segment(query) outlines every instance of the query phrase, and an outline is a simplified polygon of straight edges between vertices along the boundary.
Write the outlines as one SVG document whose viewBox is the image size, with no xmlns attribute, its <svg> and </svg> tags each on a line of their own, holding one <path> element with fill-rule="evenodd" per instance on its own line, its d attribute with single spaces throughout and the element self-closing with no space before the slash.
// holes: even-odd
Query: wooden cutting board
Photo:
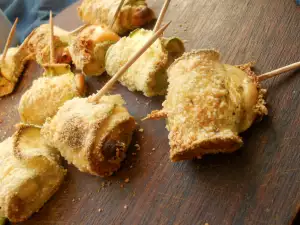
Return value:
<svg viewBox="0 0 300 225">
<path fill-rule="evenodd" d="M 261 122 L 256 124 L 243 134 L 245 146 L 234 154 L 207 156 L 200 160 L 175 163 L 170 162 L 168 153 L 169 147 L 164 121 L 147 121 L 143 122 L 139 120 L 152 110 L 161 108 L 163 97 L 147 98 L 138 93 L 132 93 L 117 83 L 113 92 L 122 94 L 127 103 L 127 107 L 144 131 L 135 133 L 127 158 L 120 171 L 108 179 L 104 179 L 81 173 L 75 168 L 69 165 L 66 180 L 60 189 L 43 208 L 24 224 L 53 224 L 57 225 L 78 224 L 144 224 L 223 225 L 258 225 L 279 225 L 288 224 L 296 212 L 297 206 L 300 202 L 300 128 L 300 71 L 266 81 L 262 86 L 268 88 L 269 94 L 267 98 L 269 113 Z M 186 40 L 186 49 L 213 48 L 220 50 L 224 63 L 239 64 L 255 60 L 258 73 L 265 72 L 300 60 L 300 9 L 293 0 L 173 0 L 164 21 L 173 21 L 165 36 L 175 35 Z M 30 63 L 15 93 L 0 100 L 0 116 L 1 122 L 0 141 L 14 133 L 14 126 L 19 120 L 17 110 L 18 102 L 22 94 L 30 87 L 32 80 L 40 76 L 42 70 L 34 63 Z M 76 12 L 77 3 L 64 11 L 55 18 L 55 25 L 68 30 L 74 29 L 81 24 Z M 92 93 L 103 86 L 108 77 L 105 75 L 98 78 L 88 78 L 89 92 Z M 149 0 L 149 5 L 158 13 L 164 0 Z M 141 149 L 137 152 L 135 144 L 139 144 Z M 129 184 L 123 181 L 129 177 Z"/>
</svg>

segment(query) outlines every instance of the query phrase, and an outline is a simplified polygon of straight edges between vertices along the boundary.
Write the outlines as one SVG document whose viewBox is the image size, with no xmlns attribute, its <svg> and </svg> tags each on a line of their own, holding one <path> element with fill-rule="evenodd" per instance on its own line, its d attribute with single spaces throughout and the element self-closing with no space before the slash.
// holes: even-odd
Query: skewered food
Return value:
<svg viewBox="0 0 300 225">
<path fill-rule="evenodd" d="M 43 76 L 33 82 L 33 84 L 30 89 L 25 92 L 21 98 L 18 109 L 22 122 L 31 124 L 42 125 L 45 121 L 47 117 L 51 117 L 55 115 L 59 107 L 63 105 L 66 101 L 76 97 L 84 95 L 84 80 L 83 75 L 78 75 L 74 76 L 70 69 L 70 66 L 66 64 L 55 64 L 53 65 L 45 65 L 45 71 Z"/>
<path fill-rule="evenodd" d="M 42 65 L 50 61 L 50 48 L 49 44 L 50 38 L 50 24 L 44 24 L 33 30 L 25 40 L 27 43 L 27 52 L 34 55 L 35 59 L 38 63 Z M 69 32 L 66 31 L 54 25 L 54 38 L 53 36 L 54 43 L 54 47 L 55 61 L 58 63 L 64 63 L 69 64 L 72 60 L 68 51 Z"/>
<path fill-rule="evenodd" d="M 119 80 L 119 81 L 131 91 L 142 91 L 144 95 L 148 97 L 158 95 L 162 95 L 166 94 L 167 86 L 167 75 L 166 70 L 171 63 L 184 52 L 184 46 L 180 39 L 176 38 L 171 38 L 167 39 L 163 38 L 159 38 L 127 71 Z M 151 30 L 137 29 L 130 34 L 129 37 L 124 37 L 118 42 L 110 47 L 107 52 L 105 62 L 105 66 L 108 74 L 112 76 L 127 62 L 131 55 L 145 43 L 153 34 Z"/>
<path fill-rule="evenodd" d="M 13 222 L 20 222 L 28 219 L 31 215 L 39 210 L 44 204 L 56 191 L 62 182 L 66 171 L 60 166 L 60 157 L 58 152 L 44 145 L 40 136 L 40 130 L 39 128 L 27 125 L 20 125 L 17 132 L 13 136 L 3 141 L 0 145 L 0 217 L 6 217 Z"/>
<path fill-rule="evenodd" d="M 6 56 L 3 60 L 1 54 L 0 59 L 0 97 L 9 94 L 13 91 L 16 84 L 24 69 L 26 62 L 34 57 L 33 56 L 29 54 L 27 54 L 25 50 L 25 46 L 26 42 L 19 47 L 13 48 L 9 48 L 7 52 Z"/>
<path fill-rule="evenodd" d="M 250 64 L 239 67 L 223 64 L 219 62 L 219 53 L 213 50 L 201 50 L 195 52 L 187 53 L 173 63 L 168 70 L 168 80 L 169 84 L 167 97 L 163 104 L 163 110 L 152 112 L 147 118 L 154 118 L 167 117 L 167 129 L 170 131 L 169 136 L 169 140 L 171 148 L 170 153 L 170 157 L 172 161 L 186 160 L 201 156 L 208 154 L 223 152 L 233 152 L 242 146 L 243 142 L 238 134 L 248 129 L 257 118 L 267 114 L 267 109 L 265 106 L 264 96 L 265 90 L 261 89 L 253 73 L 250 69 Z"/>
<path fill-rule="evenodd" d="M 82 71 L 87 75 L 101 75 L 105 70 L 105 55 L 107 50 L 111 45 L 119 40 L 119 36 L 110 30 L 106 27 L 102 25 L 85 25 L 70 33 L 70 38 L 69 49 L 74 65 L 75 63 L 76 68 Z"/>
<path fill-rule="evenodd" d="M 154 14 L 152 10 L 148 7 L 145 0 L 126 0 L 120 11 L 112 28 L 112 30 L 120 35 L 123 35 L 129 31 L 133 30 L 144 25 L 154 19 Z M 103 0 L 84 0 L 78 9 L 78 13 L 80 17 L 85 23 L 92 24 L 103 24 L 109 26 L 112 24 L 114 17 L 116 11 L 121 0 L 109 0 L 111 1 Z"/>
<path fill-rule="evenodd" d="M 0 75 L 0 97 L 7 95 L 13 92 L 15 85 L 15 83 L 11 81 L 8 80 Z"/>
<path fill-rule="evenodd" d="M 74 164 L 80 171 L 89 173 L 93 175 L 104 176 L 109 176 L 120 168 L 120 165 L 126 156 L 127 147 L 131 141 L 132 134 L 135 128 L 135 120 L 128 112 L 126 108 L 122 106 L 125 102 L 120 95 L 103 96 L 101 100 L 95 103 L 90 103 L 87 98 L 75 98 L 66 102 L 58 111 L 56 115 L 51 119 L 49 118 L 44 125 L 41 132 L 44 139 L 47 144 L 58 149 L 63 157 L 70 163 Z"/>
</svg>

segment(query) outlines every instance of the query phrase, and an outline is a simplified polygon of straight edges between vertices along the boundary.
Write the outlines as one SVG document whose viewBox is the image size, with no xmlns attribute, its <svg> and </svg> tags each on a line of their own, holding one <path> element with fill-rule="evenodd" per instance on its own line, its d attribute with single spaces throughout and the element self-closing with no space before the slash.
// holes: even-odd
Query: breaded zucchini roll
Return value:
<svg viewBox="0 0 300 225">
<path fill-rule="evenodd" d="M 124 35 L 129 31 L 131 31 L 144 25 L 154 19 L 154 14 L 152 10 L 148 7 L 145 0 L 126 0 L 120 11 L 112 29 L 120 35 Z M 120 3 L 120 0 L 84 0 L 78 8 L 78 13 L 80 17 L 85 23 L 92 24 L 102 24 L 108 26 L 112 24 L 114 16 L 118 7 Z"/>
<path fill-rule="evenodd" d="M 44 145 L 40 135 L 40 129 L 36 127 L 21 124 L 16 133 L 12 136 L 0 143 L 0 217 L 6 217 L 12 222 L 20 222 L 28 219 L 31 215 L 39 210 L 50 198 L 57 190 L 64 179 L 65 171 L 60 163 L 60 157 L 58 152 Z"/>
<path fill-rule="evenodd" d="M 76 166 L 80 171 L 103 177 L 104 176 L 109 176 L 120 168 L 121 162 L 125 159 L 128 146 L 131 142 L 132 134 L 135 128 L 135 121 L 123 105 L 124 101 L 120 95 L 113 95 L 109 96 L 103 96 L 99 102 L 95 103 L 90 103 L 87 98 L 75 98 L 66 102 L 52 119 L 48 118 L 41 131 L 43 138 L 48 145 L 54 147 L 59 150 L 62 156 L 70 163 Z"/>
<path fill-rule="evenodd" d="M 85 25 L 81 27 L 70 33 L 69 40 L 69 51 L 73 61 L 77 69 L 83 71 L 87 75 L 92 75 L 97 76 L 102 74 L 105 70 L 105 56 L 106 52 L 109 47 L 120 39 L 118 35 L 112 31 L 108 27 L 101 25 Z"/>
<path fill-rule="evenodd" d="M 18 81 L 24 69 L 27 62 L 31 59 L 33 59 L 33 55 L 29 54 L 26 50 L 25 44 L 28 42 L 24 42 L 20 47 L 17 47 L 9 48 L 5 58 L 6 59 L 0 60 L 0 97 L 12 93 L 16 84 Z M 2 55 L 0 55 L 0 59 L 2 59 Z"/>
<path fill-rule="evenodd" d="M 69 64 L 55 64 L 50 66 L 45 65 L 45 71 L 43 76 L 33 82 L 31 88 L 24 93 L 21 98 L 18 109 L 22 122 L 30 124 L 41 125 L 44 123 L 47 117 L 53 117 L 56 113 L 59 107 L 63 105 L 66 101 L 76 97 L 84 95 L 84 80 L 83 75 L 75 75 L 71 72 Z"/>
<path fill-rule="evenodd" d="M 167 88 L 167 69 L 172 62 L 184 52 L 184 46 L 180 39 L 176 38 L 159 38 L 121 77 L 119 81 L 131 91 L 141 91 L 144 95 L 149 97 L 153 96 L 166 94 Z M 131 33 L 128 37 L 123 37 L 114 45 L 109 48 L 106 55 L 105 64 L 106 70 L 109 75 L 112 76 L 125 64 L 126 64 L 130 57 L 142 47 L 150 38 L 153 34 L 153 31 L 142 29 L 137 29 Z"/>
<path fill-rule="evenodd" d="M 168 71 L 168 81 L 169 83 L 168 92 L 161 111 L 154 111 L 148 118 L 155 118 L 166 117 L 167 121 L 167 129 L 169 130 L 170 156 L 172 161 L 186 160 L 202 156 L 205 154 L 212 154 L 222 152 L 228 153 L 236 150 L 242 146 L 243 142 L 239 134 L 249 128 L 256 119 L 268 113 L 263 96 L 265 90 L 261 89 L 253 73 L 250 69 L 250 65 L 246 65 L 239 68 L 235 66 L 220 63 L 219 58 L 219 53 L 213 50 L 201 50 L 185 54 L 171 65 Z"/>
<path fill-rule="evenodd" d="M 41 65 L 49 63 L 50 59 L 50 48 L 49 44 L 50 40 L 50 24 L 43 24 L 32 31 L 25 40 L 28 54 L 34 54 L 34 60 Z M 54 29 L 53 31 L 54 35 L 53 40 L 54 38 L 54 52 L 55 62 L 60 63 L 64 63 L 69 64 L 72 60 L 68 51 L 69 32 L 66 31 L 54 25 Z"/>
</svg>

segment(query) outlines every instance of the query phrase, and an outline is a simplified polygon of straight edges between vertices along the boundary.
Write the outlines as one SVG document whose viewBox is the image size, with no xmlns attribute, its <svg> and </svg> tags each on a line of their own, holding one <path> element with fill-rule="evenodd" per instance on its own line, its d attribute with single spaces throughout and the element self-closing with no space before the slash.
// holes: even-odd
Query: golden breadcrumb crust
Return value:
<svg viewBox="0 0 300 225">
<path fill-rule="evenodd" d="M 162 95 L 166 94 L 167 88 L 167 75 L 166 71 L 168 67 L 176 58 L 172 48 L 172 46 L 181 46 L 179 51 L 176 55 L 180 55 L 184 52 L 184 47 L 180 39 L 172 38 L 169 40 L 160 38 L 127 70 L 119 79 L 122 85 L 126 86 L 131 91 L 141 91 L 144 95 L 149 97 L 157 95 Z M 106 55 L 105 66 L 108 74 L 112 76 L 129 60 L 131 56 L 141 48 L 153 34 L 152 30 L 138 29 L 131 33 L 128 37 L 124 37 L 114 45 L 109 48 Z"/>
<path fill-rule="evenodd" d="M 142 26 L 154 19 L 154 14 L 152 10 L 148 7 L 145 0 L 126 0 L 113 26 L 112 30 L 120 35 L 123 35 L 130 31 Z M 78 13 L 80 17 L 85 23 L 92 24 L 103 24 L 107 26 L 110 26 L 113 20 L 116 11 L 120 2 L 119 0 L 84 0 L 78 8 Z"/>
<path fill-rule="evenodd" d="M 66 102 L 52 119 L 48 119 L 44 125 L 41 132 L 44 139 L 47 144 L 58 149 L 63 157 L 70 163 L 74 164 L 80 171 L 89 173 L 93 175 L 104 176 L 109 176 L 118 169 L 125 156 L 126 151 L 131 139 L 132 133 L 135 128 L 135 122 L 133 118 L 123 106 L 124 102 L 120 95 L 103 96 L 98 103 L 90 103 L 87 98 L 75 98 Z"/>
<path fill-rule="evenodd" d="M 28 125 L 20 125 L 16 133 L 11 137 L 0 143 L 0 217 L 6 217 L 12 222 L 21 222 L 29 218 L 34 213 L 38 211 L 44 204 L 56 191 L 62 182 L 66 172 L 60 164 L 60 157 L 58 153 L 43 144 L 40 137 L 40 128 Z"/>
<path fill-rule="evenodd" d="M 267 114 L 267 111 L 263 97 L 265 91 L 260 88 L 253 73 L 249 71 L 249 65 L 244 65 L 244 71 L 236 67 L 219 63 L 219 53 L 213 50 L 202 50 L 186 53 L 172 64 L 168 70 L 168 82 L 169 80 L 168 94 L 164 103 L 162 111 L 156 111 L 147 118 L 167 117 L 167 127 L 170 132 L 169 139 L 171 148 L 170 155 L 172 161 L 187 160 L 207 154 L 223 152 L 232 152 L 241 147 L 243 143 L 238 134 L 249 128 L 257 117 Z"/>
<path fill-rule="evenodd" d="M 77 89 L 76 84 L 75 76 L 70 70 L 69 64 L 65 69 L 64 64 L 59 64 L 62 68 L 47 68 L 47 71 L 53 75 L 52 73 L 61 72 L 62 74 L 56 74 L 57 76 L 52 77 L 45 74 L 44 77 L 41 77 L 34 81 L 30 89 L 25 92 L 21 97 L 18 109 L 22 122 L 31 124 L 42 125 L 48 117 L 53 117 L 56 113 L 59 107 L 63 105 L 66 101 L 71 99 L 75 97 L 81 96 L 81 92 Z M 62 72 L 57 70 L 62 69 Z"/>
</svg>

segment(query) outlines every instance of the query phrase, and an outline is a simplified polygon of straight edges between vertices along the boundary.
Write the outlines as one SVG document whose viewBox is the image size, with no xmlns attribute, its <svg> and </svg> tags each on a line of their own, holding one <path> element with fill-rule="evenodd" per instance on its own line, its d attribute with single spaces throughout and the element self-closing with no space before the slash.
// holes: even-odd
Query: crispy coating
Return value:
<svg viewBox="0 0 300 225">
<path fill-rule="evenodd" d="M 13 82 L 16 83 L 21 74 L 24 69 L 25 65 L 27 61 L 33 58 L 33 56 L 27 53 L 24 49 L 24 48 L 20 46 L 21 47 L 9 48 L 5 59 L 4 60 L 0 60 L 0 75 L 8 80 Z M 2 58 L 1 54 L 0 58 Z"/>
<path fill-rule="evenodd" d="M 21 47 L 9 48 L 5 59 L 0 61 L 0 97 L 7 95 L 13 92 L 15 86 L 24 69 L 27 62 L 28 61 L 33 58 L 33 55 L 27 53 L 23 45 L 19 46 Z M 0 57 L 2 59 L 2 54 Z"/>
<path fill-rule="evenodd" d="M 132 134 L 135 127 L 135 123 L 134 119 L 123 106 L 124 102 L 120 95 L 113 95 L 111 96 L 105 96 L 101 98 L 100 102 L 96 103 L 92 103 L 88 102 L 87 98 L 75 98 L 66 102 L 52 119 L 48 119 L 44 125 L 41 132 L 44 139 L 47 144 L 58 149 L 63 157 L 70 163 L 76 166 L 80 171 L 89 173 L 93 175 L 102 176 L 109 176 L 120 168 L 120 164 L 125 159 L 127 148 L 131 140 Z"/>
<path fill-rule="evenodd" d="M 101 25 L 85 25 L 78 29 L 70 35 L 69 47 L 69 51 L 76 68 L 82 71 L 87 75 L 101 75 L 105 70 L 105 55 L 107 50 L 111 45 L 119 40 L 119 36 L 110 30 L 106 27 Z"/>
<path fill-rule="evenodd" d="M 43 78 L 41 77 L 33 82 L 31 88 L 24 93 L 21 98 L 18 109 L 22 122 L 31 124 L 42 125 L 45 121 L 47 117 L 53 117 L 56 113 L 59 107 L 63 105 L 66 101 L 76 97 L 80 96 L 81 91 L 77 89 L 76 85 L 76 81 L 74 75 L 70 70 L 70 66 L 66 64 L 60 64 L 55 67 L 46 67 L 46 71 Z"/>
<path fill-rule="evenodd" d="M 169 84 L 167 97 L 163 104 L 163 110 L 159 112 L 155 112 L 149 117 L 153 118 L 167 115 L 167 129 L 169 130 L 170 154 L 172 161 L 187 160 L 207 154 L 223 152 L 233 152 L 242 146 L 243 140 L 237 135 L 249 128 L 257 117 L 267 114 L 263 94 L 255 78 L 251 75 L 236 67 L 219 63 L 219 53 L 213 50 L 201 50 L 195 52 L 187 53 L 173 63 L 168 71 L 168 78 Z"/>
<path fill-rule="evenodd" d="M 48 63 L 50 59 L 49 36 L 49 25 L 41 25 L 41 26 L 32 31 L 32 32 L 24 41 L 21 46 L 14 48 L 9 48 L 5 59 L 0 61 L 0 97 L 8 94 L 12 93 L 17 82 L 23 71 L 26 64 L 29 60 L 36 60 L 40 64 Z M 61 63 L 71 63 L 71 58 L 67 48 L 68 42 L 68 32 L 65 31 L 57 27 L 54 27 L 54 41 L 56 62 Z M 1 54 L 0 58 L 2 58 Z"/>
<path fill-rule="evenodd" d="M 0 217 L 6 217 L 12 222 L 20 222 L 28 219 L 31 215 L 39 210 L 44 204 L 56 191 L 62 182 L 66 171 L 60 166 L 60 157 L 58 152 L 44 145 L 40 136 L 40 130 L 39 128 L 26 125 L 21 125 L 13 136 L 0 143 Z"/>
<path fill-rule="evenodd" d="M 166 41 L 162 38 L 160 38 L 127 70 L 127 72 L 122 75 L 119 81 L 131 91 L 141 91 L 146 96 L 165 95 L 167 88 L 167 75 L 166 70 L 170 64 L 174 61 L 173 52 L 168 48 L 170 41 Z M 141 29 L 139 29 L 132 32 L 128 37 L 124 37 L 118 42 L 110 47 L 107 52 L 105 62 L 105 66 L 108 74 L 112 76 L 126 63 L 132 55 L 142 47 L 153 34 L 152 31 Z M 171 39 L 178 44 L 179 42 L 181 47 L 178 55 L 182 54 L 184 50 L 182 42 L 178 39 Z"/>
<path fill-rule="evenodd" d="M 49 63 L 50 59 L 50 49 L 49 45 L 50 39 L 50 28 L 49 24 L 43 24 L 32 31 L 30 35 L 23 41 L 28 43 L 26 45 L 26 50 L 29 54 L 33 54 L 35 59 L 37 63 L 41 64 Z M 68 35 L 70 34 L 68 32 L 58 27 L 54 26 L 54 46 L 55 58 L 57 63 L 71 63 L 71 58 L 67 48 L 69 39 Z"/>
<path fill-rule="evenodd" d="M 152 10 L 148 7 L 145 0 L 126 0 L 115 22 L 112 30 L 120 35 L 123 35 L 130 31 L 142 26 L 154 19 L 154 14 Z M 116 11 L 121 0 L 84 0 L 78 8 L 78 13 L 80 17 L 85 23 L 92 24 L 103 24 L 107 26 L 110 26 L 113 20 Z"/>
<path fill-rule="evenodd" d="M 11 81 L 10 81 L 5 78 L 1 76 L 0 77 L 0 97 L 7 95 L 13 92 L 13 91 L 15 87 L 15 83 Z"/>
</svg>

